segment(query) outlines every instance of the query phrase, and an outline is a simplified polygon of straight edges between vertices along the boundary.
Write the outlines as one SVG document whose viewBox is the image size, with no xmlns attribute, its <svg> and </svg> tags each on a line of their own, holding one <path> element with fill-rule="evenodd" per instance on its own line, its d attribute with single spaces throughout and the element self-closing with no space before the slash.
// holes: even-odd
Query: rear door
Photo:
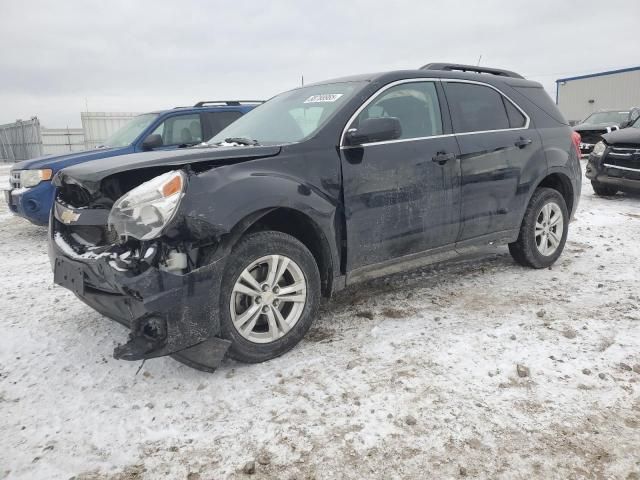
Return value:
<svg viewBox="0 0 640 480">
<path fill-rule="evenodd" d="M 439 82 L 420 80 L 398 81 L 385 87 L 362 106 L 346 129 L 357 128 L 360 121 L 367 118 L 388 116 L 399 118 L 403 134 L 396 140 L 369 143 L 341 148 L 347 239 L 347 267 L 349 271 L 406 255 L 454 243 L 459 230 L 460 198 L 459 182 L 460 176 L 457 143 L 451 133 L 448 113 L 440 108 L 442 94 Z"/>
<path fill-rule="evenodd" d="M 519 228 L 531 186 L 526 184 L 525 170 L 531 167 L 532 161 L 545 162 L 539 135 L 530 125 L 529 119 L 521 108 L 492 86 L 476 82 L 447 80 L 443 83 L 452 118 L 453 128 L 460 148 L 461 190 L 462 203 L 460 241 L 467 240 Z"/>
</svg>

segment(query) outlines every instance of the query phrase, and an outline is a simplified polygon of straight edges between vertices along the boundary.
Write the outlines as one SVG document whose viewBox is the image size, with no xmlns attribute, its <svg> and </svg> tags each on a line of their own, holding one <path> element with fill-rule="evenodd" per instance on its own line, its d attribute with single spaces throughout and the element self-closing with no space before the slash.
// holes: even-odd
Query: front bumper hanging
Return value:
<svg viewBox="0 0 640 480">
<path fill-rule="evenodd" d="M 71 290 L 85 303 L 104 315 L 130 328 L 131 332 L 127 343 L 116 347 L 113 357 L 126 360 L 138 360 L 170 355 L 189 366 L 210 372 L 220 364 L 231 342 L 215 336 L 220 332 L 218 299 L 224 258 L 185 274 L 175 274 L 150 266 L 140 274 L 115 268 L 111 256 L 103 255 L 95 258 L 73 257 L 70 246 L 66 245 L 60 234 L 56 234 L 52 227 L 49 242 L 55 283 Z"/>
</svg>

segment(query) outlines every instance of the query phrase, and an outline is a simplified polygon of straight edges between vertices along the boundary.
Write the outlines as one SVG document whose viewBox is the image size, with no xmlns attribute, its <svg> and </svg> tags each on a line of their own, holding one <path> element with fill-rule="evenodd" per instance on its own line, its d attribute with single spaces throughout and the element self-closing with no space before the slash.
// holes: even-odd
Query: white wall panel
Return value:
<svg viewBox="0 0 640 480">
<path fill-rule="evenodd" d="M 583 120 L 591 113 L 598 110 L 618 109 L 623 110 L 640 106 L 640 69 L 636 70 L 578 79 L 568 79 L 564 82 L 559 81 L 557 85 L 558 91 L 558 107 L 567 119 L 571 121 Z"/>
</svg>

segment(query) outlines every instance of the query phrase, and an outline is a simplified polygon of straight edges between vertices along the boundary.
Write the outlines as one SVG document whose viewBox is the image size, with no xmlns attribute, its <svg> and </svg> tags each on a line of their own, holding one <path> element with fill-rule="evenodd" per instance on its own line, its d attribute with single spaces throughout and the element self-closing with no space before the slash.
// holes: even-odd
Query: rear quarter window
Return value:
<svg viewBox="0 0 640 480">
<path fill-rule="evenodd" d="M 503 101 L 506 109 L 510 127 L 513 128 L 523 128 L 526 124 L 526 117 L 507 99 L 503 97 Z"/>
<path fill-rule="evenodd" d="M 516 92 L 524 96 L 529 101 L 553 119 L 562 124 L 568 125 L 568 123 L 548 94 L 542 87 L 531 87 L 511 86 Z"/>
</svg>

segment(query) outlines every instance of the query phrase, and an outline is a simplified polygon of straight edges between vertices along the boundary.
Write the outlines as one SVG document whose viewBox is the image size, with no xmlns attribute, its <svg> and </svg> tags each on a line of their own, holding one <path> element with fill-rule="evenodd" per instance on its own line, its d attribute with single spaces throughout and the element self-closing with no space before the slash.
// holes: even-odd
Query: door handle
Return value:
<svg viewBox="0 0 640 480">
<path fill-rule="evenodd" d="M 523 148 L 532 143 L 532 140 L 529 138 L 521 137 L 515 142 L 515 146 L 522 149 Z"/>
<path fill-rule="evenodd" d="M 452 153 L 447 153 L 443 151 L 441 151 L 436 153 L 436 155 L 432 157 L 432 161 L 439 164 L 440 165 L 444 165 L 449 161 L 454 160 L 456 159 L 456 155 Z"/>
</svg>

